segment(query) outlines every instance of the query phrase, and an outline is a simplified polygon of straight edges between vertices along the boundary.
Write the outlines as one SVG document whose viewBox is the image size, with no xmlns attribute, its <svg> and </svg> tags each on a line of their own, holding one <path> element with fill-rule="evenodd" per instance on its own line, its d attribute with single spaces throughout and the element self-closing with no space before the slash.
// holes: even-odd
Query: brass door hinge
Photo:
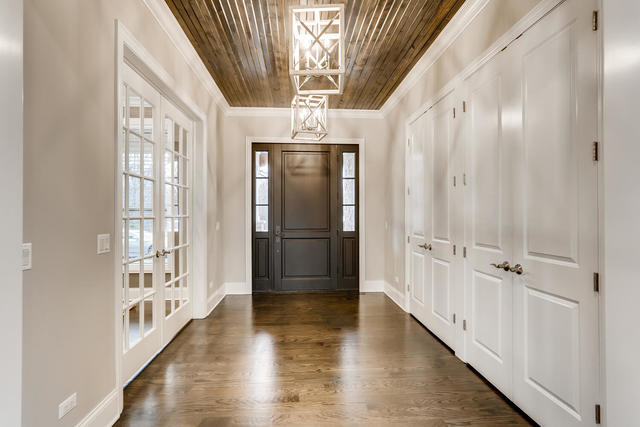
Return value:
<svg viewBox="0 0 640 427">
<path fill-rule="evenodd" d="M 594 292 L 600 293 L 599 273 L 595 272 L 593 274 L 593 286 Z"/>
<path fill-rule="evenodd" d="M 595 407 L 595 423 L 597 424 L 601 424 L 601 406 L 600 404 L 596 404 Z"/>
<path fill-rule="evenodd" d="M 463 112 L 466 112 L 466 101 L 463 101 L 462 104 Z"/>
<path fill-rule="evenodd" d="M 592 29 L 593 31 L 597 31 L 599 28 L 599 14 L 597 10 L 594 10 L 592 16 Z"/>
<path fill-rule="evenodd" d="M 455 120 L 456 116 L 456 110 L 454 106 L 453 111 L 453 117 Z"/>
<path fill-rule="evenodd" d="M 599 161 L 599 143 L 596 141 L 594 141 L 593 144 L 593 161 Z"/>
</svg>

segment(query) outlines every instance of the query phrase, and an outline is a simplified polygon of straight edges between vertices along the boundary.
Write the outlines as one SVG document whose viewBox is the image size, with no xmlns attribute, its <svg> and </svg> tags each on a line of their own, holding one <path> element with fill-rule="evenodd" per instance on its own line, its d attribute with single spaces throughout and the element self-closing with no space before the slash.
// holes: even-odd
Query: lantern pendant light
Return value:
<svg viewBox="0 0 640 427">
<path fill-rule="evenodd" d="M 327 121 L 328 99 L 327 95 L 296 95 L 293 100 L 291 106 L 292 115 L 291 116 L 291 138 L 296 139 L 313 140 L 317 141 L 321 140 L 328 134 Z"/>
</svg>

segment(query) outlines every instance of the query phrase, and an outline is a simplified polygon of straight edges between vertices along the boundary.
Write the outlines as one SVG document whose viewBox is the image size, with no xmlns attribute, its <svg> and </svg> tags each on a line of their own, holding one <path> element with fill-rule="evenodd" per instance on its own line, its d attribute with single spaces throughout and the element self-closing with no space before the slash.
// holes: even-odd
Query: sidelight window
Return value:
<svg viewBox="0 0 640 427">
<path fill-rule="evenodd" d="M 256 210 L 255 215 L 255 232 L 268 232 L 269 200 L 269 155 L 268 151 L 255 151 L 255 206 Z"/>
<path fill-rule="evenodd" d="M 355 232 L 356 222 L 356 153 L 350 152 L 345 152 L 342 156 L 342 214 L 343 219 L 342 223 L 343 231 L 348 232 Z"/>
</svg>

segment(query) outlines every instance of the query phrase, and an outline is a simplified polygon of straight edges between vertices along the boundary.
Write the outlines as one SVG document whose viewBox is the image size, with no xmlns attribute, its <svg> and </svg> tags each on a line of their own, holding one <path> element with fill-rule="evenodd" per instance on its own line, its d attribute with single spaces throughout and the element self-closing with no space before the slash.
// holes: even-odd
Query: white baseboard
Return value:
<svg viewBox="0 0 640 427">
<path fill-rule="evenodd" d="M 117 421 L 120 416 L 120 412 L 118 406 L 118 394 L 119 390 L 116 388 L 109 393 L 94 409 L 77 424 L 77 427 L 111 427 Z"/>
<path fill-rule="evenodd" d="M 408 312 L 408 308 L 405 305 L 405 297 L 403 293 L 389 283 L 384 281 L 384 292 L 394 303 L 400 307 L 403 311 Z"/>
<path fill-rule="evenodd" d="M 217 291 L 208 298 L 207 305 L 207 313 L 205 318 L 209 316 L 211 313 L 224 298 L 226 295 L 226 288 L 225 284 L 222 284 Z"/>
<path fill-rule="evenodd" d="M 226 295 L 243 295 L 252 294 L 251 283 L 247 284 L 246 282 L 228 282 L 223 285 L 226 291 Z"/>
<path fill-rule="evenodd" d="M 359 292 L 384 292 L 384 281 L 365 281 L 362 288 L 360 288 Z"/>
</svg>

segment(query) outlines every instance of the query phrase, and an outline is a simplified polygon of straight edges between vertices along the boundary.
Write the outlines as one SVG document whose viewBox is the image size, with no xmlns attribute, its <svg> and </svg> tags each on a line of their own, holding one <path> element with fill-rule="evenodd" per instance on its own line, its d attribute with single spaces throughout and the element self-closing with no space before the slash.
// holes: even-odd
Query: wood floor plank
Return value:
<svg viewBox="0 0 640 427">
<path fill-rule="evenodd" d="M 116 426 L 253 426 L 276 425 L 303 426 L 328 425 L 337 426 L 501 426 L 530 425 L 526 419 L 410 316 L 403 312 L 383 294 L 328 293 L 242 296 L 227 296 L 207 319 L 192 321 L 156 359 L 125 389 L 124 411 Z"/>
</svg>

